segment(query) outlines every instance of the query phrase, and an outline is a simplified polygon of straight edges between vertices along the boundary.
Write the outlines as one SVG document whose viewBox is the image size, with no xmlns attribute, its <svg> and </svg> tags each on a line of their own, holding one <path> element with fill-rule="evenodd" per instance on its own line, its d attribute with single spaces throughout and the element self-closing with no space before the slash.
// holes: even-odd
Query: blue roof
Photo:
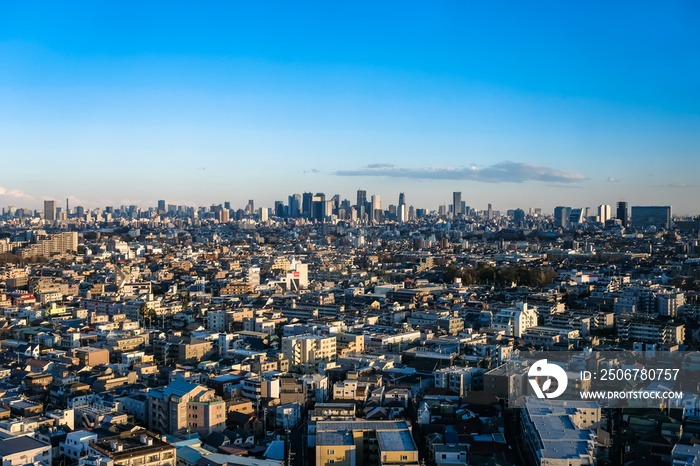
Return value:
<svg viewBox="0 0 700 466">
<path fill-rule="evenodd" d="M 184 446 L 177 449 L 176 454 L 178 458 L 182 458 L 189 463 L 192 464 L 196 463 L 202 457 L 201 453 L 194 449 L 188 446 Z"/>
<path fill-rule="evenodd" d="M 196 384 L 187 382 L 183 380 L 175 380 L 170 383 L 164 390 L 164 394 L 168 396 L 173 395 L 182 396 L 196 389 L 199 386 Z"/>
</svg>

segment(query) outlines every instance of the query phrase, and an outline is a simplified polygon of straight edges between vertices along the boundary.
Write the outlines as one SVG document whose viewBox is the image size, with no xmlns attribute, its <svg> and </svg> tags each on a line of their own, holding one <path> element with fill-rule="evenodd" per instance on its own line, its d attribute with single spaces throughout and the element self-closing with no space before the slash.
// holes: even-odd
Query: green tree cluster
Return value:
<svg viewBox="0 0 700 466">
<path fill-rule="evenodd" d="M 464 268 L 451 265 L 447 267 L 444 273 L 444 283 L 452 283 L 455 278 L 460 278 L 464 285 L 489 285 L 510 286 L 513 282 L 518 286 L 526 286 L 536 288 L 540 288 L 552 284 L 557 276 L 556 271 L 551 268 L 539 268 L 523 266 L 508 266 L 496 267 L 492 265 L 483 263 L 474 268 Z"/>
</svg>

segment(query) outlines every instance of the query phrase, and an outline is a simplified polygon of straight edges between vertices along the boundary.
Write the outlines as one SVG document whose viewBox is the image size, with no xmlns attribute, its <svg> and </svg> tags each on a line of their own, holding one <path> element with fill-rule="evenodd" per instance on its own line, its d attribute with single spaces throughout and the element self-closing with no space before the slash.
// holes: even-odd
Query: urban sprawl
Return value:
<svg viewBox="0 0 700 466">
<path fill-rule="evenodd" d="M 563 397 L 549 400 L 534 396 L 527 374 L 538 353 L 568 353 L 572 363 L 562 363 L 571 393 L 590 388 L 595 382 L 578 376 L 618 367 L 641 371 L 626 359 L 635 354 L 683 354 L 679 380 L 633 380 L 635 390 L 678 390 L 685 373 L 699 374 L 700 306 L 696 290 L 700 280 L 700 218 L 674 216 L 670 206 L 638 206 L 624 202 L 590 208 L 556 207 L 553 212 L 535 208 L 499 211 L 468 206 L 459 192 L 435 210 L 412 207 L 402 192 L 395 204 L 383 206 L 379 196 L 360 190 L 353 201 L 314 193 L 294 194 L 270 207 L 256 208 L 253 199 L 240 209 L 229 202 L 201 208 L 159 202 L 152 207 L 124 206 L 87 209 L 46 199 L 43 210 L 4 207 L 0 219 L 0 452 L 3 466 L 44 465 L 79 466 L 484 465 L 700 465 L 700 387 L 684 387 L 682 397 L 655 400 L 652 407 Z"/>
</svg>

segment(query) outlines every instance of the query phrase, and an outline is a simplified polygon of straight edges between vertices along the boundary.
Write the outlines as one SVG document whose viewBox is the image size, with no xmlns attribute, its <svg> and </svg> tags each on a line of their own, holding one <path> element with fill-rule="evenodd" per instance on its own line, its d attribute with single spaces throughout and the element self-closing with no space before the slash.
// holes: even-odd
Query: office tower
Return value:
<svg viewBox="0 0 700 466">
<path fill-rule="evenodd" d="M 231 209 L 231 205 L 230 201 L 225 201 L 224 203 L 224 207 L 225 209 L 229 209 L 229 210 Z"/>
<path fill-rule="evenodd" d="M 324 220 L 326 211 L 326 202 L 324 193 L 318 193 L 312 197 L 312 214 L 311 218 L 320 222 Z"/>
<path fill-rule="evenodd" d="M 302 199 L 302 217 L 309 219 L 312 218 L 313 200 L 313 193 L 305 192 Z"/>
<path fill-rule="evenodd" d="M 583 209 L 579 208 L 573 208 L 575 209 L 570 209 L 569 214 L 569 224 L 572 225 L 577 225 L 583 222 L 584 217 L 583 214 Z"/>
<path fill-rule="evenodd" d="M 447 214 L 447 206 L 445 205 L 440 205 L 438 208 L 438 215 L 441 217 L 445 217 Z"/>
<path fill-rule="evenodd" d="M 494 214 L 493 213 L 492 204 L 489 203 L 488 205 L 487 214 L 487 219 L 489 220 L 493 219 Z"/>
<path fill-rule="evenodd" d="M 283 201 L 275 201 L 274 206 L 274 215 L 278 217 L 284 217 L 285 215 L 284 209 L 284 205 Z"/>
<path fill-rule="evenodd" d="M 462 209 L 462 207 L 461 192 L 453 192 L 453 213 L 455 217 L 462 215 L 464 213 Z"/>
<path fill-rule="evenodd" d="M 66 215 L 68 215 L 70 214 L 69 202 L 69 200 L 67 197 L 66 202 L 66 211 L 65 209 Z"/>
<path fill-rule="evenodd" d="M 288 215 L 293 218 L 297 218 L 301 215 L 301 210 L 302 198 L 300 194 L 295 194 L 288 197 Z"/>
<path fill-rule="evenodd" d="M 379 220 L 379 216 L 381 215 L 381 205 L 380 196 L 378 195 L 372 195 L 371 200 L 371 220 Z"/>
<path fill-rule="evenodd" d="M 631 226 L 641 228 L 655 227 L 661 229 L 670 229 L 672 212 L 671 206 L 631 206 Z"/>
<path fill-rule="evenodd" d="M 400 223 L 403 223 L 407 221 L 407 209 L 405 203 L 403 203 L 398 206 L 397 211 L 397 218 Z"/>
<path fill-rule="evenodd" d="M 77 217 L 81 217 L 85 215 L 85 212 L 83 207 L 81 206 L 77 206 L 76 209 L 76 215 Z"/>
<path fill-rule="evenodd" d="M 158 200 L 158 205 L 157 209 L 159 213 L 164 212 L 165 212 L 166 208 L 166 201 L 164 200 Z"/>
<path fill-rule="evenodd" d="M 338 211 L 340 207 L 340 202 L 341 202 L 339 194 L 335 194 L 331 199 L 330 202 L 332 203 L 331 214 L 338 214 Z"/>
<path fill-rule="evenodd" d="M 515 210 L 513 215 L 514 223 L 519 226 L 523 226 L 524 224 L 525 218 L 525 214 L 524 210 L 518 208 L 518 209 Z"/>
<path fill-rule="evenodd" d="M 405 195 L 403 192 L 399 194 L 399 200 L 398 202 L 399 206 L 405 204 Z"/>
<path fill-rule="evenodd" d="M 357 202 L 356 206 L 358 210 L 362 207 L 366 206 L 367 199 L 367 195 L 365 190 L 358 190 L 357 193 Z"/>
<path fill-rule="evenodd" d="M 246 210 L 246 214 L 253 214 L 255 211 L 254 204 L 254 200 L 249 200 L 247 205 L 245 209 Z"/>
<path fill-rule="evenodd" d="M 598 216 L 600 223 L 604 223 L 611 218 L 611 206 L 609 205 L 599 205 L 598 208 Z"/>
<path fill-rule="evenodd" d="M 47 221 L 56 221 L 56 200 L 44 200 L 44 219 Z"/>
<path fill-rule="evenodd" d="M 616 218 L 620 220 L 622 227 L 627 227 L 629 222 L 627 202 L 621 201 L 617 203 L 617 213 Z"/>
<path fill-rule="evenodd" d="M 268 219 L 268 208 L 261 207 L 259 210 L 259 217 L 261 222 L 266 222 Z"/>
<path fill-rule="evenodd" d="M 562 228 L 567 228 L 569 218 L 571 211 L 571 207 L 557 206 L 554 210 L 554 223 L 555 227 Z"/>
</svg>

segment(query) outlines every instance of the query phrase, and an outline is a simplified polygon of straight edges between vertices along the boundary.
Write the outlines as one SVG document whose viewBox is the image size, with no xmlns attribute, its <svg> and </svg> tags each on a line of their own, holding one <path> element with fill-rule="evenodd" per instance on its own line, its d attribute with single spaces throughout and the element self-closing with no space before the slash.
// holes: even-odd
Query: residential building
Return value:
<svg viewBox="0 0 700 466">
<path fill-rule="evenodd" d="M 102 438 L 90 443 L 89 455 L 106 462 L 124 466 L 176 466 L 176 447 L 163 440 L 154 433 L 142 429 L 134 431 L 128 431 L 116 436 Z"/>
<path fill-rule="evenodd" d="M 290 371 L 305 372 L 314 371 L 318 369 L 319 364 L 323 363 L 334 362 L 336 359 L 336 339 L 335 335 L 330 336 L 310 335 L 305 335 L 286 338 L 282 341 L 282 351 L 285 357 L 289 362 Z"/>
</svg>

